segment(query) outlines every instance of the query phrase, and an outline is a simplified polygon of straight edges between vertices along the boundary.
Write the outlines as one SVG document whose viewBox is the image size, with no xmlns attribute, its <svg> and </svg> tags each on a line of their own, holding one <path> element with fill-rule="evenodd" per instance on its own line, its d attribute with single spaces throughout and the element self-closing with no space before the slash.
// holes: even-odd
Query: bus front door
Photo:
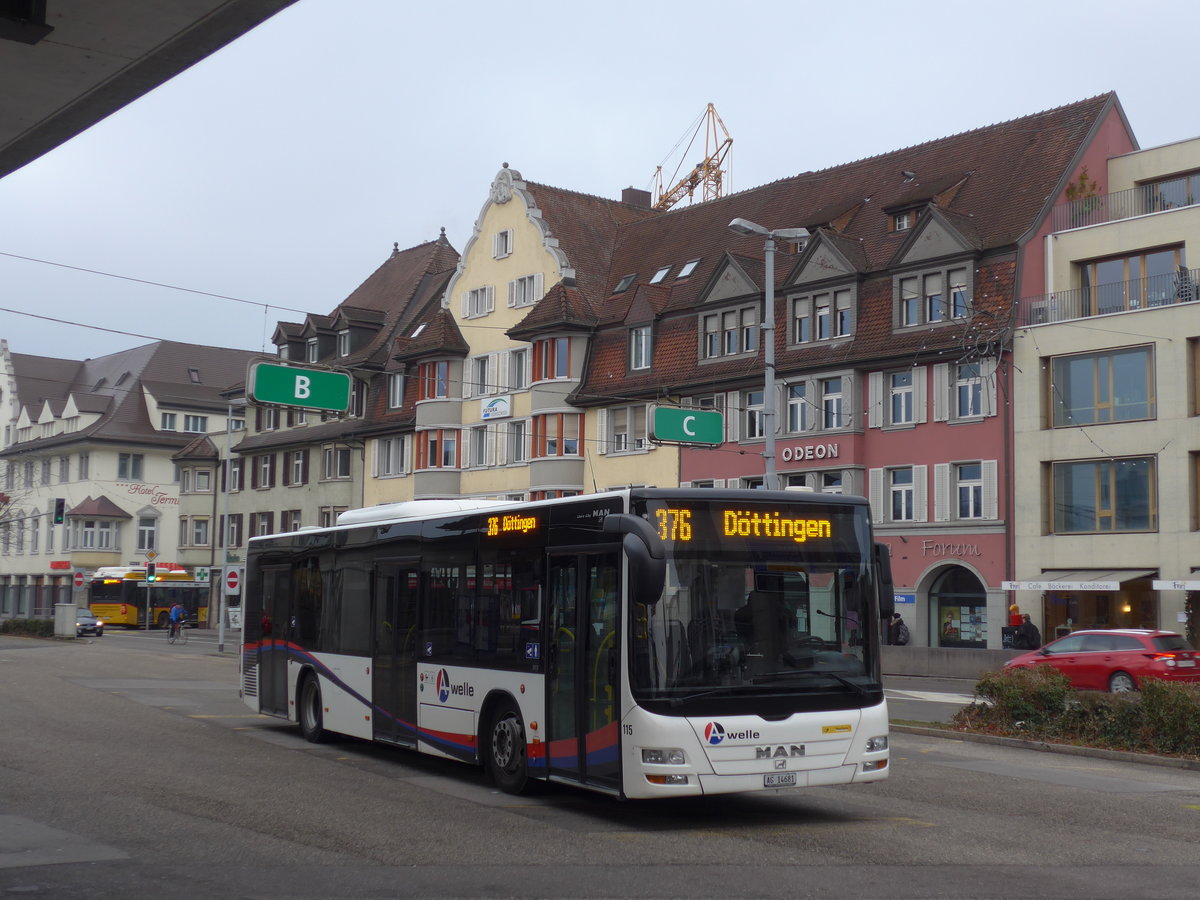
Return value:
<svg viewBox="0 0 1200 900">
<path fill-rule="evenodd" d="M 374 739 L 416 747 L 416 623 L 419 580 L 419 560 L 379 560 L 375 567 L 375 617 L 372 677 L 372 718 Z"/>
<path fill-rule="evenodd" d="M 259 651 L 259 683 L 260 711 L 288 716 L 288 659 L 287 636 L 290 619 L 291 573 L 287 566 L 262 568 L 262 604 L 261 637 Z"/>
<path fill-rule="evenodd" d="M 547 674 L 548 773 L 553 777 L 618 790 L 620 786 L 618 750 L 619 622 L 619 553 L 613 552 L 582 552 L 551 556 L 549 570 L 550 657 Z"/>
</svg>

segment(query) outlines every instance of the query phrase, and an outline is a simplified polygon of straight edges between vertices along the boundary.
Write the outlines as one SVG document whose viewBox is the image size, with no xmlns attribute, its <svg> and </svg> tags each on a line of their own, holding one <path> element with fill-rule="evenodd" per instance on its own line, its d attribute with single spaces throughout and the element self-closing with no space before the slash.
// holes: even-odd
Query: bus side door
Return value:
<svg viewBox="0 0 1200 900">
<path fill-rule="evenodd" d="M 262 569 L 262 634 L 259 650 L 259 671 L 260 711 L 287 716 L 288 712 L 288 675 L 287 668 L 289 652 L 287 638 L 291 613 L 291 572 L 288 566 L 269 566 Z"/>
<path fill-rule="evenodd" d="M 615 551 L 555 553 L 550 556 L 548 605 L 550 657 L 547 675 L 548 770 L 551 777 L 616 789 L 620 788 L 618 751 L 619 679 L 619 552 Z"/>
<path fill-rule="evenodd" d="M 410 746 L 416 746 L 416 687 L 417 639 L 416 626 L 419 591 L 419 559 L 405 560 L 382 560 L 376 562 L 374 578 L 374 640 L 372 674 L 372 717 L 374 738 Z"/>
</svg>

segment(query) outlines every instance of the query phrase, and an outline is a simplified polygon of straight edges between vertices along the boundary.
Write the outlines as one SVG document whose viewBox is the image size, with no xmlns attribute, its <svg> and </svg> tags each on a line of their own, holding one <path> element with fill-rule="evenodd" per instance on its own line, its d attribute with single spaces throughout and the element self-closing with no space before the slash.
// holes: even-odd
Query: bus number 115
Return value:
<svg viewBox="0 0 1200 900">
<path fill-rule="evenodd" d="M 692 528 L 691 519 L 692 511 L 687 509 L 660 508 L 655 511 L 660 539 L 678 542 L 686 542 L 692 540 Z"/>
</svg>

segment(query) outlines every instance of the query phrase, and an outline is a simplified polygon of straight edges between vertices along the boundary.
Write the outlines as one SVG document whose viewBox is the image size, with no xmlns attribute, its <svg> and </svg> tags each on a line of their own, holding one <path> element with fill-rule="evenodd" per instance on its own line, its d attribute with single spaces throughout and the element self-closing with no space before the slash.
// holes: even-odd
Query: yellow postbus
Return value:
<svg viewBox="0 0 1200 900">
<path fill-rule="evenodd" d="M 147 586 L 145 567 L 99 567 L 93 574 L 89 589 L 89 606 L 93 614 L 109 625 L 132 627 L 147 626 L 147 596 L 149 595 L 150 610 L 149 623 L 156 627 L 163 627 L 167 620 L 170 608 L 178 601 L 188 613 L 188 621 L 195 626 L 207 624 L 210 586 L 206 583 L 195 581 L 192 573 L 182 569 L 158 569 L 156 581 Z"/>
</svg>

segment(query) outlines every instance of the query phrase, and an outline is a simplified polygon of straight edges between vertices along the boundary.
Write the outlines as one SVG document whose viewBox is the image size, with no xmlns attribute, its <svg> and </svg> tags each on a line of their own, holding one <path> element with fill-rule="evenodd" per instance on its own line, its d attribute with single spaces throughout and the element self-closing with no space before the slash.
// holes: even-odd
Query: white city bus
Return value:
<svg viewBox="0 0 1200 900">
<path fill-rule="evenodd" d="M 873 542 L 868 505 L 863 498 L 814 493 L 681 489 L 631 489 L 541 502 L 416 501 L 348 511 L 335 526 L 251 539 L 248 556 L 241 691 L 251 709 L 298 722 L 304 737 L 317 742 L 333 732 L 483 765 L 500 789 L 519 793 L 530 778 L 566 782 L 632 799 L 877 781 L 888 776 L 888 720 L 880 673 L 880 642 L 893 591 L 886 549 Z"/>
</svg>

